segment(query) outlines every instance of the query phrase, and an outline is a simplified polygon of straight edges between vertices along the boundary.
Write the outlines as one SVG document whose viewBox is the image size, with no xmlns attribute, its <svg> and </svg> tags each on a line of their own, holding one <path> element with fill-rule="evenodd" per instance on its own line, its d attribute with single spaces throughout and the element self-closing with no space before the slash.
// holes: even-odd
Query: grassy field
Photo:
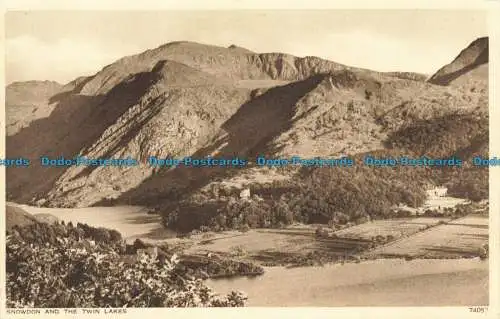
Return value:
<svg viewBox="0 0 500 319">
<path fill-rule="evenodd" d="M 477 256 L 482 246 L 488 243 L 488 216 L 471 215 L 466 217 L 455 220 L 447 224 L 440 225 L 407 238 L 402 239 L 382 247 L 377 248 L 369 253 L 370 256 L 389 257 L 401 257 L 408 256 L 422 258 L 455 258 Z"/>
</svg>

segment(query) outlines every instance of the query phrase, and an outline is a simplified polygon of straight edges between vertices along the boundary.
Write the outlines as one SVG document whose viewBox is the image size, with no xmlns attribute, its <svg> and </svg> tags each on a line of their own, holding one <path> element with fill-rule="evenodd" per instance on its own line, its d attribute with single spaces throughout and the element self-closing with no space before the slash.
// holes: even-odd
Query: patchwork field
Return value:
<svg viewBox="0 0 500 319">
<path fill-rule="evenodd" d="M 373 246 L 375 238 L 382 236 L 384 242 L 378 242 L 378 245 L 388 241 L 393 241 L 410 236 L 443 222 L 448 222 L 450 218 L 422 218 L 407 218 L 391 220 L 378 220 L 340 230 L 335 232 L 331 231 L 328 237 L 317 237 L 315 233 L 317 225 L 299 225 L 291 226 L 285 229 L 256 229 L 243 233 L 235 231 L 216 234 L 202 234 L 194 236 L 188 239 L 190 248 L 185 252 L 190 253 L 216 253 L 235 256 L 250 260 L 261 262 L 283 262 L 292 258 L 308 256 L 313 253 L 331 257 L 344 257 L 348 255 L 354 255 Z"/>
<path fill-rule="evenodd" d="M 440 222 L 448 222 L 451 218 L 433 218 L 420 217 L 408 219 L 378 220 L 366 223 L 341 230 L 335 232 L 336 237 L 366 240 L 371 240 L 377 236 L 382 236 L 386 237 L 391 236 L 395 239 L 408 236 L 436 225 Z"/>
<path fill-rule="evenodd" d="M 260 253 L 265 251 L 284 252 L 302 252 L 312 248 L 316 242 L 314 234 L 315 228 L 309 225 L 299 227 L 295 227 L 286 229 L 259 229 L 253 230 L 243 233 L 237 231 L 227 232 L 220 234 L 205 234 L 198 236 L 192 236 L 191 240 L 193 240 L 196 244 L 186 252 L 214 252 L 226 254 L 227 253 L 244 252 L 249 255 Z"/>
<path fill-rule="evenodd" d="M 484 245 L 488 243 L 488 216 L 471 215 L 466 217 L 458 219 L 444 225 L 440 225 L 407 238 L 402 239 L 371 251 L 368 255 L 373 256 L 390 257 L 405 256 L 429 258 L 455 258 L 477 256 Z"/>
</svg>

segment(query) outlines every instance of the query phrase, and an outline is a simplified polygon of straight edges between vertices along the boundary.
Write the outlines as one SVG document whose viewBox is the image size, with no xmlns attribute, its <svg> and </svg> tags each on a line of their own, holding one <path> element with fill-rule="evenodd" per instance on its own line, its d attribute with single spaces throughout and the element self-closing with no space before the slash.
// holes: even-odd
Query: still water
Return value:
<svg viewBox="0 0 500 319">
<path fill-rule="evenodd" d="M 398 306 L 467 306 L 488 304 L 488 260 L 482 261 L 478 259 L 420 260 L 407 261 L 396 259 L 381 259 L 357 264 L 329 265 L 322 267 L 287 268 L 281 267 L 270 267 L 265 269 L 265 274 L 256 278 L 243 278 L 208 280 L 207 284 L 219 293 L 226 293 L 232 290 L 244 291 L 249 298 L 248 306 Z"/>
</svg>

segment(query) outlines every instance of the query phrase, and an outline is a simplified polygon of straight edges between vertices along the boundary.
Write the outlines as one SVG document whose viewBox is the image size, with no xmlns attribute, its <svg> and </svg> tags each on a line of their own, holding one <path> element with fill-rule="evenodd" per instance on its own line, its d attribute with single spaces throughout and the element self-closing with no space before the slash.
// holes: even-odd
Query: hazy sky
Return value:
<svg viewBox="0 0 500 319">
<path fill-rule="evenodd" d="M 472 41 L 478 37 L 487 35 L 488 29 L 486 12 L 475 11 L 410 10 L 323 10 L 319 11 L 197 11 L 121 12 L 61 11 L 7 12 L 6 17 L 6 82 L 30 80 L 53 80 L 64 83 L 82 75 L 91 75 L 124 55 L 135 54 L 171 41 L 185 40 L 224 46 L 235 44 L 257 52 L 284 52 L 299 56 L 318 56 L 344 64 L 382 71 L 411 71 L 431 74 L 451 60 Z"/>
</svg>

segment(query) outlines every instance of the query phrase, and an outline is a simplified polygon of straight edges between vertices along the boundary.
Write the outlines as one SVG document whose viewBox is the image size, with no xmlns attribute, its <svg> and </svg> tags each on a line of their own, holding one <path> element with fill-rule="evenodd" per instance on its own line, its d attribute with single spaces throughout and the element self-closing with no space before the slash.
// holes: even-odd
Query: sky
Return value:
<svg viewBox="0 0 500 319">
<path fill-rule="evenodd" d="M 348 65 L 380 71 L 407 71 L 431 74 L 444 65 L 450 62 L 471 42 L 477 38 L 488 34 L 487 13 L 483 11 L 459 10 L 292 10 L 259 11 L 242 10 L 218 11 L 32 11 L 28 12 L 16 11 L 7 12 L 5 17 L 6 83 L 31 80 L 50 80 L 66 83 L 80 76 L 94 74 L 107 65 L 126 55 L 136 54 L 172 41 L 191 41 L 224 46 L 233 44 L 258 52 L 281 52 L 301 56 L 317 56 Z"/>
</svg>

